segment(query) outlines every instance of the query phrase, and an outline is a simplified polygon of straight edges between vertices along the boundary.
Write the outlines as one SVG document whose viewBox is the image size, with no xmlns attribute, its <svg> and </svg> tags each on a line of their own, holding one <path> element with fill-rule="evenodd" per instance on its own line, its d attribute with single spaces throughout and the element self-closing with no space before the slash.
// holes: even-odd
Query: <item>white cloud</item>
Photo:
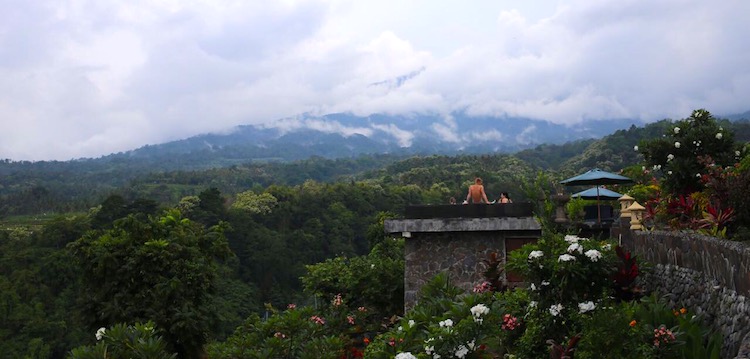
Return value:
<svg viewBox="0 0 750 359">
<path fill-rule="evenodd" d="M 393 124 L 383 125 L 373 124 L 371 128 L 382 131 L 394 137 L 398 142 L 400 147 L 407 147 L 411 146 L 412 141 L 415 137 L 413 133 L 399 128 L 399 127 Z"/>
<path fill-rule="evenodd" d="M 25 159 L 63 159 L 101 155 L 245 124 L 266 124 L 305 113 L 319 116 L 332 112 L 447 115 L 456 110 L 478 116 L 520 116 L 565 124 L 627 117 L 646 121 L 684 117 L 695 108 L 706 108 L 716 114 L 745 112 L 750 91 L 750 43 L 743 38 L 750 30 L 744 14 L 750 13 L 750 2 L 731 0 L 708 2 L 696 0 L 625 1 L 551 0 L 518 3 L 510 0 L 463 2 L 415 0 L 347 1 L 336 0 L 254 1 L 127 1 L 65 0 L 53 3 L 31 2 L 0 3 L 0 158 Z M 312 123 L 339 133 L 388 131 L 403 144 L 412 140 L 398 129 L 398 124 L 388 128 Z M 433 123 L 432 130 L 442 138 L 457 142 L 470 137 L 448 121 Z"/>
</svg>

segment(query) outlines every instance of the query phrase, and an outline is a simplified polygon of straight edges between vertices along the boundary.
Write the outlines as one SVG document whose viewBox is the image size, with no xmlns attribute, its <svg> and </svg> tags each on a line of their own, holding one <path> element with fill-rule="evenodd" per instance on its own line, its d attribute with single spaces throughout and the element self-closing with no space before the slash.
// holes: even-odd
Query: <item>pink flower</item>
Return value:
<svg viewBox="0 0 750 359">
<path fill-rule="evenodd" d="M 483 282 L 478 284 L 474 286 L 473 291 L 475 293 L 484 293 L 492 290 L 491 285 L 489 282 L 485 281 Z"/>
<path fill-rule="evenodd" d="M 656 327 L 654 330 L 654 346 L 659 346 L 662 344 L 667 344 L 671 342 L 675 341 L 675 337 L 673 333 L 662 324 L 658 329 Z"/>
<path fill-rule="evenodd" d="M 506 330 L 513 330 L 519 326 L 518 319 L 509 314 L 505 314 L 503 317 L 503 323 L 501 327 L 501 329 Z"/>
<path fill-rule="evenodd" d="M 354 325 L 355 325 L 355 317 L 350 315 L 348 317 L 347 315 L 347 320 L 349 324 Z"/>
<path fill-rule="evenodd" d="M 292 310 L 296 309 L 296 304 L 292 303 L 288 304 L 287 308 L 288 310 Z"/>
<path fill-rule="evenodd" d="M 323 325 L 325 324 L 325 319 L 321 317 L 317 316 L 314 316 L 310 317 L 310 320 L 316 323 L 316 324 Z"/>
<path fill-rule="evenodd" d="M 367 308 L 363 306 L 359 306 L 357 310 L 360 312 L 366 312 L 367 310 Z"/>
<path fill-rule="evenodd" d="M 335 306 L 340 306 L 343 302 L 342 298 L 340 293 L 336 295 L 332 301 L 332 305 Z"/>
<path fill-rule="evenodd" d="M 286 338 L 286 335 L 280 332 L 276 332 L 274 335 L 274 337 L 283 339 Z"/>
</svg>

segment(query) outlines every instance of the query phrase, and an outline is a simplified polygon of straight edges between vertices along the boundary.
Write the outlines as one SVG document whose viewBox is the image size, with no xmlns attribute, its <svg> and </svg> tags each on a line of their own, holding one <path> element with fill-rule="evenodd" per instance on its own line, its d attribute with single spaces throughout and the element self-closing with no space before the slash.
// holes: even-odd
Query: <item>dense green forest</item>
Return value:
<svg viewBox="0 0 750 359">
<path fill-rule="evenodd" d="M 316 303 L 315 293 L 303 290 L 302 278 L 309 274 L 309 266 L 334 258 L 352 258 L 365 255 L 384 241 L 382 220 L 400 215 L 406 205 L 447 203 L 450 197 L 462 198 L 475 176 L 483 177 L 488 195 L 495 200 L 501 191 L 507 191 L 515 201 L 535 200 L 527 185 L 543 172 L 549 188 L 560 179 L 594 167 L 617 171 L 641 161 L 633 147 L 641 140 L 661 137 L 670 121 L 665 121 L 619 131 L 602 139 L 543 146 L 513 154 L 404 156 L 374 155 L 340 159 L 312 158 L 291 163 L 249 163 L 199 170 L 169 171 L 132 170 L 125 164 L 91 165 L 85 160 L 67 164 L 3 162 L 0 169 L 0 354 L 21 358 L 63 358 L 71 348 L 93 342 L 95 329 L 121 322 L 156 320 L 158 325 L 193 341 L 181 344 L 177 338 L 166 338 L 184 358 L 197 349 L 191 346 L 225 338 L 249 316 L 292 303 Z M 733 131 L 738 142 L 750 142 L 750 122 L 721 122 Z M 143 288 L 151 288 L 149 296 L 143 296 Z"/>
</svg>

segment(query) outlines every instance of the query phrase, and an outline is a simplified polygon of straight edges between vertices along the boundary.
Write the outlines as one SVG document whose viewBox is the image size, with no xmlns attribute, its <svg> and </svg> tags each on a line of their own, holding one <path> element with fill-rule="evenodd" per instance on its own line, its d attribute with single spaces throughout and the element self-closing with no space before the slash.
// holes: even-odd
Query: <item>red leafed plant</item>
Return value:
<svg viewBox="0 0 750 359">
<path fill-rule="evenodd" d="M 617 266 L 617 270 L 612 277 L 615 295 L 616 298 L 620 300 L 630 301 L 636 299 L 640 296 L 640 289 L 635 286 L 635 281 L 639 274 L 639 269 L 636 258 L 628 251 L 623 250 L 621 246 L 616 246 L 615 251 L 620 261 Z"/>
<path fill-rule="evenodd" d="M 720 206 L 715 206 L 708 204 L 702 214 L 703 218 L 698 221 L 700 230 L 705 233 L 714 236 L 726 237 L 726 227 L 728 223 L 734 220 L 735 215 L 733 207 L 728 207 L 722 210 Z"/>
<path fill-rule="evenodd" d="M 675 216 L 674 220 L 670 222 L 674 228 L 697 228 L 697 223 L 700 212 L 700 204 L 691 196 L 680 195 L 680 196 L 669 200 L 667 204 L 667 212 Z"/>
<path fill-rule="evenodd" d="M 507 290 L 507 284 L 503 280 L 503 274 L 504 270 L 503 266 L 503 262 L 498 256 L 497 252 L 493 252 L 489 254 L 487 259 L 483 260 L 483 262 L 488 268 L 482 273 L 487 283 L 491 286 L 491 290 L 495 292 L 502 292 Z"/>
<path fill-rule="evenodd" d="M 550 359 L 573 359 L 574 352 L 578 343 L 581 338 L 581 334 L 575 334 L 568 342 L 566 346 L 557 343 L 553 340 L 547 340 L 547 343 L 551 346 L 550 355 Z"/>
</svg>

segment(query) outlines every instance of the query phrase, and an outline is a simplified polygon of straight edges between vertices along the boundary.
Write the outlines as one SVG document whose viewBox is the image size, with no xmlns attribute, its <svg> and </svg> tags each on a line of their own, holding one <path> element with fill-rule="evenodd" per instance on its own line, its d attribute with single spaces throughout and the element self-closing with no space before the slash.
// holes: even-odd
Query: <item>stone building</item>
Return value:
<svg viewBox="0 0 750 359">
<path fill-rule="evenodd" d="M 531 203 L 487 204 L 414 206 L 406 207 L 404 219 L 385 220 L 385 232 L 400 235 L 405 238 L 405 306 L 407 310 L 415 304 L 421 287 L 439 273 L 447 272 L 453 285 L 468 291 L 483 281 L 482 274 L 485 268 L 483 261 L 494 251 L 504 262 L 509 252 L 527 243 L 536 241 L 541 235 L 541 226 L 533 216 Z M 520 280 L 511 274 L 506 273 L 505 280 L 511 284 Z"/>
</svg>

